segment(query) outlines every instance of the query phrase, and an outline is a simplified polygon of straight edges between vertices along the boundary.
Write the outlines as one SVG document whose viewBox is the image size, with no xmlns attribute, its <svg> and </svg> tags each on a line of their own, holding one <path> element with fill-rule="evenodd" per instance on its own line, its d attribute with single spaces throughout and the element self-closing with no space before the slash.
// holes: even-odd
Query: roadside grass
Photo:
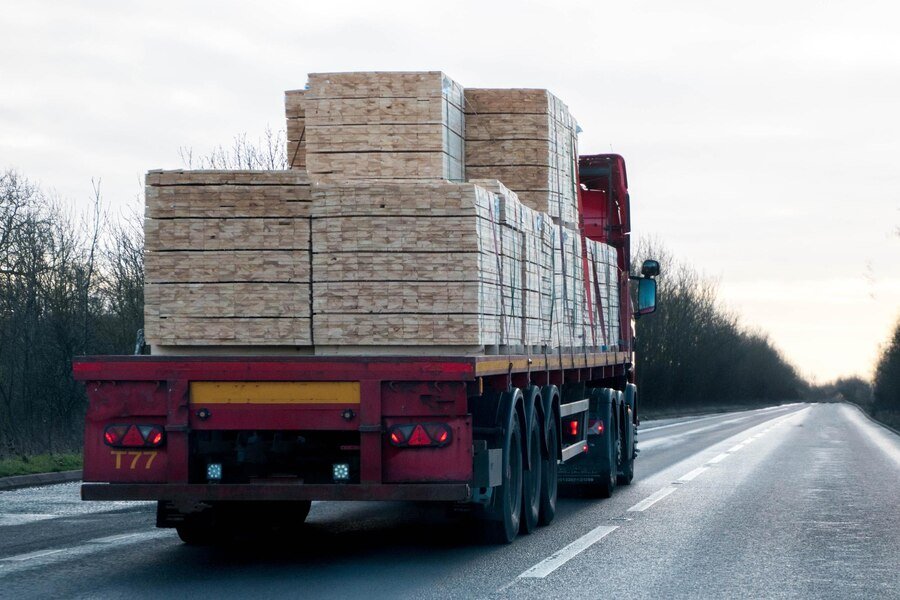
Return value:
<svg viewBox="0 0 900 600">
<path fill-rule="evenodd" d="M 59 454 L 46 454 L 4 458 L 0 459 L 0 477 L 34 474 L 75 470 L 82 468 L 82 453 L 61 453 Z"/>
</svg>

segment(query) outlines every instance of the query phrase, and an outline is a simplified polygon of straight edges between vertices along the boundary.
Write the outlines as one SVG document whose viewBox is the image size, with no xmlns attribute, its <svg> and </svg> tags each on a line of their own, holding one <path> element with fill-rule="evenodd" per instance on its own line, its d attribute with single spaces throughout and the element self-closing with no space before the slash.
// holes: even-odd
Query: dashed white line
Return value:
<svg viewBox="0 0 900 600">
<path fill-rule="evenodd" d="M 678 478 L 678 481 L 684 482 L 691 481 L 701 474 L 710 468 L 706 466 L 702 466 L 697 468 L 696 468 L 682 476 Z"/>
<path fill-rule="evenodd" d="M 3 561 L 22 562 L 39 558 L 59 553 L 65 551 L 65 548 L 61 548 L 57 549 L 36 551 L 29 553 L 17 555 L 1 559 Z"/>
<path fill-rule="evenodd" d="M 560 550 L 524 572 L 517 577 L 521 578 L 544 578 L 573 558 L 618 528 L 617 526 L 604 526 L 597 527 Z"/>
<path fill-rule="evenodd" d="M 722 453 L 713 458 L 708 461 L 707 460 L 707 464 L 716 464 L 728 458 L 731 455 L 726 452 L 727 453 Z"/>
<path fill-rule="evenodd" d="M 677 488 L 669 486 L 659 490 L 653 494 L 629 508 L 627 512 L 642 512 L 646 510 L 654 504 L 674 492 Z"/>
<path fill-rule="evenodd" d="M 720 418 L 727 415 L 727 413 L 717 414 L 680 421 L 679 422 L 646 428 L 639 428 L 639 432 L 644 433 L 684 425 L 688 425 L 712 419 Z M 785 409 L 792 405 L 782 405 L 753 410 L 747 412 L 755 413 L 772 410 Z M 752 416 L 753 414 L 721 422 L 720 424 L 729 424 L 743 420 Z"/>
<path fill-rule="evenodd" d="M 160 538 L 173 538 L 171 531 L 151 531 L 117 535 L 92 539 L 76 546 L 36 551 L 23 554 L 0 558 L 0 578 L 22 571 L 53 565 L 115 548 Z"/>
<path fill-rule="evenodd" d="M 597 527 L 560 550 L 519 575 L 517 579 L 508 583 L 499 590 L 502 591 L 512 586 L 518 579 L 539 578 L 545 578 L 573 558 L 617 529 L 619 527 L 603 525 Z M 698 467 L 678 478 L 677 482 L 684 482 L 691 481 L 710 468 L 709 465 L 719 463 L 769 431 L 777 425 L 808 410 L 808 408 L 793 413 L 789 416 L 780 418 L 766 429 L 742 441 L 725 452 L 718 455 L 708 461 L 702 466 Z M 658 502 L 676 491 L 676 486 L 668 486 L 661 489 L 629 508 L 626 512 L 643 512 Z M 661 429 L 670 426 L 668 425 L 653 429 Z"/>
</svg>

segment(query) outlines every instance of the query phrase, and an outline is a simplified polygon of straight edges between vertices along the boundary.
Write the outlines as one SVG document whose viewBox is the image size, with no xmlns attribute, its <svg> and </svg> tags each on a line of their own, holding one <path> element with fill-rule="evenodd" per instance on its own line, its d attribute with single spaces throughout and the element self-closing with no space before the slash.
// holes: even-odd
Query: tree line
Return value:
<svg viewBox="0 0 900 600">
<path fill-rule="evenodd" d="M 805 396 L 808 386 L 794 368 L 764 334 L 742 326 L 737 315 L 727 310 L 718 300 L 716 282 L 703 276 L 695 269 L 674 259 L 658 242 L 646 242 L 636 248 L 632 272 L 640 272 L 640 264 L 645 258 L 660 260 L 661 273 L 658 277 L 658 306 L 655 313 L 637 320 L 635 342 L 637 383 L 643 407 L 649 409 L 684 410 L 796 400 Z"/>
<path fill-rule="evenodd" d="M 60 201 L 12 169 L 0 173 L 0 457 L 77 449 L 81 444 L 86 397 L 82 388 L 71 376 L 72 357 L 87 354 L 132 353 L 143 316 L 142 225 L 138 214 L 122 220 L 110 218 L 100 196 L 99 182 L 94 187 L 92 208 L 87 215 L 75 215 Z"/>
</svg>

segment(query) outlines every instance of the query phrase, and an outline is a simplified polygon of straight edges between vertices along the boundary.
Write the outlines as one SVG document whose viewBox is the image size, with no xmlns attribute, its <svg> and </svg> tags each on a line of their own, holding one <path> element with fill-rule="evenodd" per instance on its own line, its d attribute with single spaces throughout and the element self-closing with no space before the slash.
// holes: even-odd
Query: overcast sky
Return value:
<svg viewBox="0 0 900 600">
<path fill-rule="evenodd" d="M 303 87 L 308 72 L 368 70 L 442 70 L 466 87 L 546 87 L 566 101 L 582 127 L 581 153 L 619 152 L 628 163 L 635 235 L 659 239 L 676 256 L 719 280 L 722 299 L 750 326 L 764 330 L 804 375 L 821 382 L 845 375 L 869 376 L 879 349 L 900 314 L 900 13 L 895 2 L 758 1 L 754 2 L 526 2 L 212 2 L 4 1 L 0 22 L 0 169 L 12 167 L 82 207 L 88 203 L 92 178 L 101 178 L 105 198 L 118 207 L 134 201 L 146 169 L 182 167 L 178 147 L 190 146 L 200 154 L 244 131 L 254 137 L 268 126 L 283 127 L 283 90 Z"/>
</svg>

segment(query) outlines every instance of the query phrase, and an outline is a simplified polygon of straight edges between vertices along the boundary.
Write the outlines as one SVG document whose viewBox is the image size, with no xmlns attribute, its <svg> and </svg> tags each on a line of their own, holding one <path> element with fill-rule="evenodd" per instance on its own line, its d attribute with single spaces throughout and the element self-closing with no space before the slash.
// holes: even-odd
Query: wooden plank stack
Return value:
<svg viewBox="0 0 900 600">
<path fill-rule="evenodd" d="M 214 347 L 325 354 L 347 352 L 390 353 L 416 347 L 431 352 L 539 353 L 559 349 L 611 349 L 619 344 L 618 308 L 620 283 L 615 249 L 583 238 L 575 227 L 577 202 L 572 174 L 575 167 L 575 123 L 564 104 L 544 90 L 464 90 L 440 72 L 313 74 L 306 89 L 285 93 L 290 171 L 153 171 L 147 175 L 145 336 L 155 351 L 208 351 Z"/>
<path fill-rule="evenodd" d="M 313 336 L 315 345 L 481 345 L 495 343 L 499 328 L 496 312 L 499 291 L 489 243 L 492 238 L 487 191 L 470 184 L 360 181 L 338 185 L 320 185 L 313 191 Z"/>
<path fill-rule="evenodd" d="M 230 345 L 307 345 L 311 343 L 310 296 L 310 187 L 306 173 L 287 171 L 151 171 L 146 178 L 145 251 L 145 338 L 153 346 Z"/>
<path fill-rule="evenodd" d="M 618 318 L 618 286 L 608 284 L 617 280 L 616 250 L 610 246 L 584 238 L 576 231 L 556 224 L 544 214 L 522 204 L 514 193 L 497 180 L 475 180 L 471 182 L 492 192 L 499 207 L 497 219 L 501 232 L 514 231 L 524 236 L 524 251 L 520 257 L 506 254 L 506 246 L 502 248 L 505 268 L 512 273 L 522 269 L 522 283 L 509 282 L 510 288 L 522 290 L 521 304 L 506 304 L 505 313 L 515 319 L 524 319 L 524 336 L 516 344 L 527 346 L 566 347 L 611 347 L 617 345 L 620 336 Z M 511 234 L 503 233 L 502 240 L 510 239 Z M 585 270 L 589 279 L 585 285 Z"/>
<path fill-rule="evenodd" d="M 316 180 L 378 179 L 442 179 L 464 182 L 464 137 L 463 88 L 440 72 L 404 73 L 377 73 L 321 73 L 309 75 L 309 85 L 302 98 L 306 130 L 307 170 Z"/>
<path fill-rule="evenodd" d="M 577 200 L 574 177 L 577 154 L 577 125 L 565 104 L 545 89 L 479 89 L 467 88 L 465 92 L 466 110 L 466 168 L 469 179 L 491 178 L 498 179 L 515 192 L 523 203 L 537 211 L 546 213 L 560 222 L 574 226 L 577 222 Z"/>
<path fill-rule="evenodd" d="M 289 169 L 306 170 L 306 124 L 304 102 L 305 90 L 293 90 L 285 92 L 286 137 L 287 141 L 287 156 Z"/>
</svg>

